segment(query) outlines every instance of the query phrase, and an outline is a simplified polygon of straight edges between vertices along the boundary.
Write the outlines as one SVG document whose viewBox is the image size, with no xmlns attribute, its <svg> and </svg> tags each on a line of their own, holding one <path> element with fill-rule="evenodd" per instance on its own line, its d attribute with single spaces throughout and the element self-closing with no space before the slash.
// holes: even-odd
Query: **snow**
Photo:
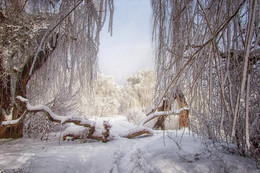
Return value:
<svg viewBox="0 0 260 173">
<path fill-rule="evenodd" d="M 89 128 L 87 128 L 82 126 L 78 126 L 72 123 L 69 123 L 69 125 L 62 134 L 64 135 L 62 136 L 69 135 L 74 135 L 81 134 Z"/>
<path fill-rule="evenodd" d="M 144 136 L 132 139 L 121 138 L 120 134 L 137 126 L 129 123 L 125 117 L 121 116 L 101 118 L 96 117 L 93 119 L 97 124 L 101 123 L 105 120 L 112 125 L 110 132 L 115 138 L 107 143 L 98 142 L 80 143 L 80 141 L 59 141 L 60 134 L 52 134 L 49 141 L 45 142 L 27 138 L 23 138 L 15 140 L 4 140 L 0 141 L 0 172 L 30 172 L 38 172 L 36 173 L 47 172 L 84 172 L 124 173 L 146 173 L 150 172 L 154 173 L 197 172 L 232 172 L 260 172 L 254 167 L 254 162 L 250 159 L 226 153 L 219 148 L 215 148 L 209 143 L 208 147 L 205 146 L 201 137 L 197 136 L 186 129 L 182 129 L 177 131 L 154 131 L 154 136 Z M 72 124 L 71 130 L 76 127 Z M 83 130 L 84 127 L 77 127 Z"/>
</svg>

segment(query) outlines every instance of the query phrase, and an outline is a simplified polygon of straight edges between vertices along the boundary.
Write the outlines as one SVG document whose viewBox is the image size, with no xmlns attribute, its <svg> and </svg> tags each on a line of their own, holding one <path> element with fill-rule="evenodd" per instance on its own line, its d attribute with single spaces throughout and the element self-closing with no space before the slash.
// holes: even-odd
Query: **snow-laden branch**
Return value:
<svg viewBox="0 0 260 173">
<path fill-rule="evenodd" d="M 185 110 L 189 110 L 191 108 L 187 107 L 184 107 L 178 110 L 162 111 L 157 111 L 149 115 L 143 119 L 142 120 L 138 125 L 139 126 L 143 126 L 144 124 L 157 117 L 164 116 L 173 115 L 177 115 L 181 113 L 181 112 Z"/>
<path fill-rule="evenodd" d="M 16 119 L 17 120 L 12 120 L 4 121 L 0 122 L 0 126 L 10 127 L 11 126 L 16 126 L 17 125 L 24 119 L 27 112 L 28 111 L 25 111 L 20 118 Z"/>
<path fill-rule="evenodd" d="M 24 98 L 20 96 L 15 97 L 22 102 L 24 102 L 26 105 L 27 110 L 20 118 L 16 120 L 4 121 L 0 124 L 3 126 L 12 126 L 18 123 L 25 117 L 26 113 L 28 111 L 31 112 L 42 112 L 46 113 L 46 114 L 49 119 L 49 120 L 63 124 L 68 123 L 73 123 L 77 125 L 86 127 L 90 128 L 87 135 L 87 138 L 99 140 L 103 142 L 107 142 L 109 137 L 109 131 L 111 127 L 111 125 L 107 122 L 103 122 L 103 128 L 97 127 L 96 129 L 96 123 L 87 119 L 86 117 L 72 116 L 60 116 L 56 114 L 48 107 L 43 105 L 39 105 L 33 106 L 29 103 L 29 100 Z M 132 129 L 129 130 L 120 135 L 120 136 L 128 138 L 131 138 L 139 136 L 145 134 L 153 134 L 153 130 L 144 126 L 144 124 L 157 117 L 163 116 L 176 115 L 181 113 L 182 111 L 189 110 L 189 108 L 185 107 L 175 111 L 157 111 L 151 114 L 146 117 L 140 122 L 136 128 Z M 74 134 L 73 134 L 73 136 L 78 136 Z"/>
<path fill-rule="evenodd" d="M 176 115 L 181 114 L 182 110 L 183 111 L 191 109 L 189 107 L 185 107 L 178 110 L 164 111 L 157 111 L 153 113 L 152 113 L 146 117 L 141 120 L 137 127 L 129 130 L 120 135 L 120 136 L 128 138 L 131 138 L 139 136 L 145 134 L 153 134 L 153 130 L 150 128 L 144 126 L 144 124 L 150 121 L 155 118 L 162 116 Z"/>
<path fill-rule="evenodd" d="M 45 112 L 48 117 L 51 121 L 57 122 L 62 124 L 71 123 L 71 122 L 77 125 L 83 126 L 86 127 L 91 127 L 95 126 L 95 122 L 89 120 L 85 117 L 73 116 L 60 116 L 52 112 L 50 108 L 46 106 L 42 105 L 33 106 L 29 103 L 28 99 L 26 99 L 20 96 L 15 97 L 22 102 L 26 103 L 27 110 L 30 111 L 41 111 Z"/>
<path fill-rule="evenodd" d="M 73 123 L 76 125 L 87 127 L 89 128 L 89 131 L 87 135 L 87 138 L 98 140 L 104 142 L 110 141 L 109 140 L 109 131 L 111 127 L 111 125 L 107 122 L 103 122 L 103 127 L 96 127 L 96 123 L 93 121 L 89 120 L 85 117 L 73 116 L 60 116 L 56 114 L 48 107 L 43 105 L 39 105 L 33 106 L 29 103 L 29 100 L 24 98 L 20 96 L 17 96 L 16 99 L 20 100 L 20 101 L 25 103 L 27 109 L 24 113 L 20 118 L 16 120 L 4 121 L 1 122 L 1 126 L 15 126 L 15 125 L 23 120 L 26 114 L 27 110 L 28 111 L 31 112 L 43 112 L 46 114 L 50 121 L 52 121 L 63 124 L 69 123 Z"/>
<path fill-rule="evenodd" d="M 133 138 L 144 134 L 152 135 L 153 134 L 153 130 L 150 128 L 142 126 L 137 126 L 137 127 L 124 132 L 125 133 L 120 134 L 121 137 L 129 138 Z"/>
</svg>

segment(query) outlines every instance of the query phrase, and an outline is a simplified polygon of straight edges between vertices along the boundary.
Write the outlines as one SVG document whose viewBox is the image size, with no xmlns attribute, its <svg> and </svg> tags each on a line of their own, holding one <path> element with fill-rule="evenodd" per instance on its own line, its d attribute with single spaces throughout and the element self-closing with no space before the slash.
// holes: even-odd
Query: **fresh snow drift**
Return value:
<svg viewBox="0 0 260 173">
<path fill-rule="evenodd" d="M 92 141 L 85 143 L 78 141 L 59 141 L 60 134 L 52 134 L 49 141 L 42 141 L 25 138 L 14 140 L 0 141 L 0 171 L 5 172 L 34 172 L 41 173 L 52 172 L 56 173 L 63 172 L 74 172 L 83 173 L 88 172 L 121 173 L 173 173 L 198 172 L 202 173 L 211 172 L 215 173 L 224 172 L 259 172 L 255 167 L 254 162 L 250 159 L 226 153 L 220 147 L 215 148 L 209 143 L 208 148 L 204 145 L 201 138 L 190 132 L 186 129 L 175 131 L 155 131 L 153 136 L 144 136 L 132 139 L 122 138 L 119 136 L 123 132 L 136 127 L 129 123 L 126 118 L 121 116 L 111 118 L 107 117 L 102 119 L 98 118 L 93 119 L 98 123 L 104 120 L 108 121 L 112 126 L 110 132 L 115 139 L 106 143 Z M 69 130 L 73 131 L 75 130 L 72 125 Z M 81 126 L 79 130 L 84 130 Z"/>
</svg>

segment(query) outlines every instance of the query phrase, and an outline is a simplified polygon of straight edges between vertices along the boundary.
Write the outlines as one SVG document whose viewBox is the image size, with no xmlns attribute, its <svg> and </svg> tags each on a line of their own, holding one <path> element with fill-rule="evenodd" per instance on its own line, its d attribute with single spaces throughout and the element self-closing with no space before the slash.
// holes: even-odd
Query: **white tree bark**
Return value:
<svg viewBox="0 0 260 173">
<path fill-rule="evenodd" d="M 250 145 L 249 126 L 249 109 L 250 93 L 250 74 L 249 74 L 247 79 L 246 94 L 246 113 L 245 117 L 246 115 L 245 122 L 245 130 L 246 144 L 248 149 L 249 149 L 251 145 Z"/>
<path fill-rule="evenodd" d="M 242 78 L 240 88 L 238 95 L 236 104 L 235 113 L 233 121 L 232 132 L 232 138 L 236 137 L 235 136 L 236 130 L 236 125 L 239 114 L 239 111 L 241 102 L 241 98 L 243 97 L 246 81 L 246 80 L 248 77 L 248 73 L 249 57 L 250 49 L 252 42 L 253 33 L 254 29 L 254 25 L 256 9 L 256 0 L 255 0 L 251 3 L 249 11 L 250 12 L 249 17 L 249 23 L 247 29 L 247 35 L 245 48 L 244 53 L 243 69 L 242 74 Z"/>
</svg>

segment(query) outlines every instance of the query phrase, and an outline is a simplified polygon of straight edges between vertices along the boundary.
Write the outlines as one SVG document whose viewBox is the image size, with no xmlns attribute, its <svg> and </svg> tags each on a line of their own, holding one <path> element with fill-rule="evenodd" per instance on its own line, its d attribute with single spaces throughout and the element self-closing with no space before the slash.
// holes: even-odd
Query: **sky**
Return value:
<svg viewBox="0 0 260 173">
<path fill-rule="evenodd" d="M 113 29 L 113 33 L 112 38 L 109 33 L 107 25 L 105 25 L 101 33 L 99 53 L 98 55 L 99 59 L 99 67 L 100 71 L 106 75 L 113 76 L 118 84 L 122 85 L 126 83 L 126 79 L 132 74 L 146 68 L 154 68 L 154 55 L 152 47 L 151 30 L 151 23 L 152 15 L 150 0 L 115 0 L 114 2 L 115 10 L 114 8 Z"/>
</svg>

